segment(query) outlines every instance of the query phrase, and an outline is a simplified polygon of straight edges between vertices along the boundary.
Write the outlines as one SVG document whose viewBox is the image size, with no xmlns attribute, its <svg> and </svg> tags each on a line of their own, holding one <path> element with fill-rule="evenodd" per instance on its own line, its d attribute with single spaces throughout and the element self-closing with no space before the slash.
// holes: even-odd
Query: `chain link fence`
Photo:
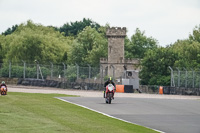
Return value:
<svg viewBox="0 0 200 133">
<path fill-rule="evenodd" d="M 101 89 L 104 79 L 105 78 L 101 76 L 100 69 L 99 67 L 91 67 L 90 65 L 83 67 L 82 67 L 78 65 L 68 65 L 63 63 L 61 64 L 54 64 L 50 62 L 47 64 L 41 64 L 37 62 L 30 64 L 27 63 L 23 61 L 22 62 L 12 63 L 11 62 L 5 63 L 1 63 L 0 66 L 0 77 L 7 78 L 18 78 L 20 79 L 18 83 L 20 84 L 29 85 L 36 85 L 38 81 L 45 82 L 43 81 L 52 82 L 48 84 L 54 84 L 54 86 L 55 87 L 59 87 L 66 88 L 68 87 L 84 89 L 89 89 L 92 87 L 96 86 L 96 89 Z M 42 85 L 38 83 L 38 87 Z M 57 81 L 57 83 L 53 83 L 53 82 Z M 49 85 L 49 86 L 53 86 L 53 85 Z M 36 83 L 31 83 L 34 82 Z"/>
<path fill-rule="evenodd" d="M 192 69 L 188 69 L 188 70 L 184 68 L 182 69 L 177 68 L 175 69 L 171 69 L 171 86 L 174 87 L 178 87 L 193 88 L 200 88 L 200 71 L 196 71 Z"/>
<path fill-rule="evenodd" d="M 198 70 L 189 69 L 183 68 L 181 69 L 177 67 L 178 68 L 173 69 L 170 67 L 169 67 L 171 71 L 171 86 L 172 94 L 191 94 L 200 95 L 200 71 Z"/>
</svg>

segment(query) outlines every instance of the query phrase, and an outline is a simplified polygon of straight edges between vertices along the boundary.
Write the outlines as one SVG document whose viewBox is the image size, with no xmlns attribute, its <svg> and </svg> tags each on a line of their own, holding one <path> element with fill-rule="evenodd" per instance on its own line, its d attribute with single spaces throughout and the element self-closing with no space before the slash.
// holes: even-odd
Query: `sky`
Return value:
<svg viewBox="0 0 200 133">
<path fill-rule="evenodd" d="M 48 25 L 59 27 L 68 22 L 80 21 L 84 18 L 88 18 L 95 22 L 99 23 L 100 25 L 104 25 L 108 24 L 112 27 L 127 27 L 127 36 L 130 38 L 135 32 L 136 28 L 138 28 L 142 31 L 145 31 L 145 35 L 148 37 L 152 37 L 158 41 L 160 46 L 164 46 L 175 43 L 179 39 L 187 39 L 189 35 L 193 30 L 196 26 L 200 26 L 200 0 L 0 0 L 0 33 L 4 32 L 9 28 L 16 24 L 26 23 L 28 19 L 31 20 L 35 23 L 44 25 L 45 26 L 50 26 Z"/>
</svg>

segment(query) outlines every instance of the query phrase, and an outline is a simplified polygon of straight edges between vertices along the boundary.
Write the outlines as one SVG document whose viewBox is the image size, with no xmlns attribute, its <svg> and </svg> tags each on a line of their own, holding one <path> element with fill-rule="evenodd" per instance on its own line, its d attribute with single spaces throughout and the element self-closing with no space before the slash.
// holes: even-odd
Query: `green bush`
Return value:
<svg viewBox="0 0 200 133">
<path fill-rule="evenodd" d="M 12 66 L 11 71 L 11 77 L 19 78 L 23 78 L 23 74 L 24 68 L 20 66 Z"/>
<path fill-rule="evenodd" d="M 82 79 L 86 79 L 87 77 L 87 75 L 81 75 L 80 78 Z"/>
<path fill-rule="evenodd" d="M 5 67 L 4 65 L 4 67 L 0 69 L 0 73 L 1 77 L 9 77 L 9 67 Z"/>
<path fill-rule="evenodd" d="M 40 67 L 40 68 L 42 72 L 43 78 L 46 79 L 48 75 L 49 76 L 51 74 L 51 70 L 48 68 L 44 67 Z"/>
<path fill-rule="evenodd" d="M 73 82 L 75 82 L 77 77 L 78 76 L 74 73 L 73 73 L 69 75 L 67 75 L 67 77 L 68 81 Z"/>
<path fill-rule="evenodd" d="M 11 77 L 18 78 L 23 78 L 24 71 L 24 67 L 22 66 L 12 66 L 11 69 Z M 26 67 L 25 72 L 25 77 L 28 78 L 37 78 L 37 71 L 36 67 Z M 9 77 L 9 67 L 6 65 L 4 65 L 0 70 L 0 76 L 3 77 Z M 50 75 L 50 71 L 49 69 L 45 67 L 41 67 L 40 70 L 41 68 L 42 74 L 44 79 L 46 79 L 47 76 Z M 41 75 L 40 76 L 41 78 Z"/>
</svg>

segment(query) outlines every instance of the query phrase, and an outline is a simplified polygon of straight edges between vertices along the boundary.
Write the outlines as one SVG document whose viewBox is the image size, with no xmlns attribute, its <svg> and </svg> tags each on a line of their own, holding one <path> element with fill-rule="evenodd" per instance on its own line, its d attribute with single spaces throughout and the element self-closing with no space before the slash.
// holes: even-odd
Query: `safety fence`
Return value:
<svg viewBox="0 0 200 133">
<path fill-rule="evenodd" d="M 170 90 L 170 94 L 179 94 L 186 95 L 184 94 L 195 95 L 200 95 L 200 71 L 188 68 L 181 68 L 175 67 L 177 68 L 171 68 L 169 65 L 169 68 L 171 72 L 171 79 Z"/>
<path fill-rule="evenodd" d="M 63 63 L 61 64 L 55 64 L 51 63 L 47 64 L 41 64 L 37 63 L 33 64 L 28 64 L 24 62 L 20 63 L 14 63 L 8 62 L 10 63 L 1 63 L 0 66 L 0 77 L 19 78 L 25 78 L 40 79 L 42 80 L 47 79 L 66 78 L 67 80 L 74 81 L 80 78 L 81 79 L 101 78 L 100 77 L 100 68 L 96 67 L 92 67 L 89 65 L 86 67 L 81 67 L 77 65 L 75 66 L 67 65 Z"/>
<path fill-rule="evenodd" d="M 23 62 L 15 63 L 10 63 L 12 62 L 5 63 L 1 63 L 0 66 L 0 77 L 11 78 L 18 78 L 20 79 L 18 83 L 21 84 L 25 85 L 44 86 L 61 87 L 65 88 L 68 86 L 75 88 L 81 88 L 88 89 L 92 87 L 97 88 L 97 87 L 100 89 L 104 81 L 105 75 L 103 78 L 103 74 L 99 73 L 102 72 L 99 67 L 92 67 L 89 65 L 83 67 L 78 65 L 68 65 L 63 63 L 61 64 L 54 64 L 50 62 L 47 64 L 40 64 L 37 62 L 30 64 L 32 63 L 28 63 L 21 61 Z"/>
<path fill-rule="evenodd" d="M 62 88 L 67 88 L 84 89 L 86 90 L 91 89 L 98 90 L 102 90 L 104 82 L 108 77 L 105 73 L 107 73 L 106 70 L 103 70 L 102 67 L 92 67 L 89 65 L 85 66 L 73 65 L 68 65 L 63 63 L 61 64 L 54 64 L 50 62 L 45 64 L 41 64 L 37 62 L 33 63 L 27 63 L 23 61 L 19 62 L 10 63 L 12 62 L 4 63 L 0 63 L 0 78 L 18 78 L 18 84 L 26 85 L 41 86 L 57 87 Z M 179 68 L 173 69 L 169 67 L 171 71 L 171 87 L 164 87 L 164 94 L 186 94 L 199 95 L 200 91 L 200 71 L 195 70 L 191 69 Z M 158 93 L 159 86 L 140 86 L 140 90 L 144 93 Z"/>
<path fill-rule="evenodd" d="M 195 70 L 191 69 L 187 69 L 185 68 L 179 69 L 181 68 L 176 67 L 176 69 L 171 69 L 173 68 L 169 67 L 171 71 L 171 87 L 178 87 L 193 88 L 200 88 L 200 71 Z"/>
</svg>

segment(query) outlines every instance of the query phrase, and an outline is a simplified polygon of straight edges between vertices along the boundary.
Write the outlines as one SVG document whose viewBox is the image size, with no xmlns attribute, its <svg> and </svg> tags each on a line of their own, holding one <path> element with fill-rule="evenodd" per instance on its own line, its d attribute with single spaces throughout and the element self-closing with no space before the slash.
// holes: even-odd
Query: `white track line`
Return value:
<svg viewBox="0 0 200 133">
<path fill-rule="evenodd" d="M 82 105 L 75 103 L 69 101 L 58 97 L 54 97 L 62 101 L 70 103 L 84 108 L 90 110 L 101 114 L 109 117 L 112 118 L 123 121 L 124 122 L 130 123 L 133 124 L 140 126 L 141 126 L 141 125 L 128 121 L 115 117 L 105 113 L 92 109 L 83 105 Z M 161 133 L 165 133 L 165 132 L 155 129 L 147 127 L 145 127 Z"/>
</svg>

